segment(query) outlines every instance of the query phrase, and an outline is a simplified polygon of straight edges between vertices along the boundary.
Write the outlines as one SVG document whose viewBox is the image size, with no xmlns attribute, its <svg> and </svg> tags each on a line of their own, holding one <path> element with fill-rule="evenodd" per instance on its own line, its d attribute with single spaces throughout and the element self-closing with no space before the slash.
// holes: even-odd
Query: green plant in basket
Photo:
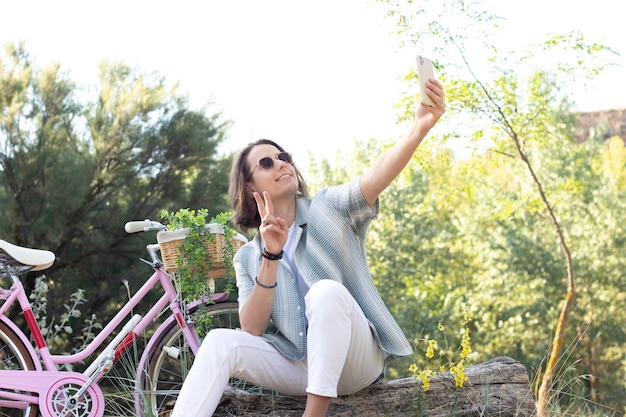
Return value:
<svg viewBox="0 0 626 417">
<path fill-rule="evenodd" d="M 161 217 L 166 221 L 168 230 L 176 231 L 182 229 L 187 229 L 185 236 L 177 245 L 178 250 L 175 275 L 182 302 L 187 303 L 202 299 L 209 299 L 214 290 L 214 278 L 225 278 L 224 290 L 231 292 L 235 290 L 234 273 L 232 262 L 235 250 L 233 242 L 236 233 L 231 227 L 229 221 L 230 213 L 226 212 L 221 213 L 207 221 L 209 214 L 207 209 L 193 210 L 186 208 L 175 212 L 161 211 Z M 206 308 L 203 303 L 198 309 L 194 317 L 197 329 L 202 335 L 211 328 L 210 318 L 206 313 Z M 209 248 L 216 248 L 219 244 L 219 258 L 216 263 L 215 255 Z M 216 245 L 217 233 L 223 233 L 223 239 Z M 217 225 L 218 232 L 212 227 Z"/>
</svg>

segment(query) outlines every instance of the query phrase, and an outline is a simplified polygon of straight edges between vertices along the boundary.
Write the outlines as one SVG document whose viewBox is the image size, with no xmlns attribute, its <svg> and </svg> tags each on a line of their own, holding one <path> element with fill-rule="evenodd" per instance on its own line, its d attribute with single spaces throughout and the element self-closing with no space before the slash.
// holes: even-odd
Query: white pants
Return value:
<svg viewBox="0 0 626 417">
<path fill-rule="evenodd" d="M 303 396 L 307 393 L 330 397 L 352 394 L 370 385 L 380 376 L 384 367 L 384 356 L 372 333 L 367 320 L 358 305 L 342 284 L 329 280 L 322 280 L 312 286 L 306 296 L 306 313 L 309 323 L 307 337 L 308 356 L 302 361 L 289 360 L 265 339 L 240 330 L 216 329 L 207 334 L 178 397 L 171 417 L 207 417 L 212 415 L 231 376 L 290 396 Z"/>
</svg>

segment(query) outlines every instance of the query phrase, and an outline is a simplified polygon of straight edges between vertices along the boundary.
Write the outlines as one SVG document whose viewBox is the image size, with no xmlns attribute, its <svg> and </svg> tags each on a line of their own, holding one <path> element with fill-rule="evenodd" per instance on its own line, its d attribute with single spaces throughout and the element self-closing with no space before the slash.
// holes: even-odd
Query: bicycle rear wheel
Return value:
<svg viewBox="0 0 626 417">
<path fill-rule="evenodd" d="M 155 417 L 165 416 L 171 410 L 194 359 L 194 354 L 187 346 L 181 330 L 176 322 L 172 322 L 170 328 L 156 344 L 149 357 L 148 367 L 141 381 L 142 396 L 145 405 Z M 206 305 L 206 312 L 211 318 L 210 328 L 225 328 L 234 329 L 239 327 L 238 302 L 223 302 L 225 303 L 210 304 Z M 241 385 L 242 381 L 233 381 L 233 384 Z M 194 309 L 190 314 L 194 313 L 198 309 Z M 144 413 L 145 416 L 151 413 Z"/>
<path fill-rule="evenodd" d="M 0 372 L 3 370 L 35 370 L 34 361 L 25 345 L 16 333 L 5 323 L 0 321 Z M 0 407 L 0 417 L 33 417 L 37 416 L 38 408 L 37 404 L 29 404 L 25 409 L 21 409 L 4 407 Z"/>
</svg>

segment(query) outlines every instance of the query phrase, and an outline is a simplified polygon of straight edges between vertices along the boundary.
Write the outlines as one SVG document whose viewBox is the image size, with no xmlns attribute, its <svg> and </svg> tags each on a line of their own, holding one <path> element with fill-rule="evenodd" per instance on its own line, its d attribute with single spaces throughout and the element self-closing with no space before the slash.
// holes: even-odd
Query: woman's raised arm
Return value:
<svg viewBox="0 0 626 417">
<path fill-rule="evenodd" d="M 428 79 L 426 94 L 436 103 L 436 107 L 430 107 L 420 103 L 415 113 L 415 120 L 411 129 L 402 140 L 398 142 L 380 156 L 366 173 L 360 178 L 360 186 L 363 196 L 370 205 L 374 203 L 378 197 L 400 173 L 408 163 L 416 150 L 426 135 L 437 122 L 445 111 L 445 105 L 443 88 L 439 82 L 433 79 Z"/>
</svg>

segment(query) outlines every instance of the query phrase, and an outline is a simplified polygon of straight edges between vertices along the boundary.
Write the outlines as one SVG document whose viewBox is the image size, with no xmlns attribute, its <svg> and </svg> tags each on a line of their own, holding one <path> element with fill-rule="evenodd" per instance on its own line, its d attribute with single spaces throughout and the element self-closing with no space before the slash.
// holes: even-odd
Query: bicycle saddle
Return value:
<svg viewBox="0 0 626 417">
<path fill-rule="evenodd" d="M 33 267 L 30 271 L 37 271 L 45 269 L 49 267 L 54 263 L 55 257 L 54 253 L 46 250 L 33 249 L 17 246 L 0 239 L 0 250 L 5 252 L 16 261 L 23 265 Z"/>
</svg>

